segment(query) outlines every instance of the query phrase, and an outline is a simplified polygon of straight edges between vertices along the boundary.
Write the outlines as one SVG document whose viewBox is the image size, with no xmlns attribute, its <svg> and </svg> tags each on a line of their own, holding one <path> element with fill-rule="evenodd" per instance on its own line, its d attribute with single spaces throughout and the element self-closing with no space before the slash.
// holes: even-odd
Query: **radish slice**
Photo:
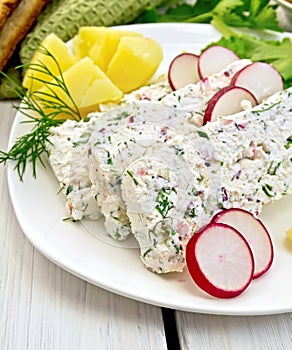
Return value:
<svg viewBox="0 0 292 350">
<path fill-rule="evenodd" d="M 283 80 L 279 72 L 271 65 L 267 63 L 261 62 L 255 62 L 243 68 L 234 75 L 231 81 L 231 85 L 244 87 L 250 91 L 256 98 L 260 102 L 265 98 L 269 97 L 275 93 L 284 89 L 284 85 Z"/>
<path fill-rule="evenodd" d="M 229 64 L 234 61 L 239 60 L 239 57 L 232 51 L 222 46 L 215 45 L 208 48 L 200 55 L 198 64 L 198 68 L 199 74 L 202 79 L 215 73 L 219 72 L 225 68 Z"/>
<path fill-rule="evenodd" d="M 250 101 L 252 107 L 253 106 L 257 105 L 257 101 L 253 94 L 244 88 L 235 86 L 227 86 L 216 92 L 209 102 L 205 111 L 203 121 L 204 126 L 208 121 L 214 121 L 220 116 L 225 116 L 234 114 L 239 112 L 243 110 L 242 103 L 244 101 Z"/>
<path fill-rule="evenodd" d="M 200 79 L 198 71 L 198 62 L 199 58 L 197 55 L 190 53 L 182 53 L 174 58 L 171 63 L 169 67 L 168 74 L 168 80 L 170 85 L 173 90 L 176 90 L 185 86 L 191 83 L 197 83 Z"/>
<path fill-rule="evenodd" d="M 272 241 L 270 236 L 267 230 L 264 225 L 260 220 L 256 218 L 249 212 L 242 209 L 235 208 L 237 209 L 227 209 L 220 212 L 214 216 L 212 222 L 217 223 L 223 223 L 231 226 L 240 232 L 245 238 L 249 244 L 251 248 L 254 257 L 255 263 L 254 279 L 259 277 L 267 271 L 270 267 L 273 261 L 274 254 L 273 249 Z"/>
<path fill-rule="evenodd" d="M 186 261 L 189 272 L 195 283 L 203 290 L 214 297 L 225 298 L 231 298 L 240 295 L 248 286 L 252 279 L 254 271 L 254 259 L 250 248 L 244 237 L 236 230 L 228 225 L 216 223 L 210 223 L 190 239 L 186 247 Z"/>
</svg>

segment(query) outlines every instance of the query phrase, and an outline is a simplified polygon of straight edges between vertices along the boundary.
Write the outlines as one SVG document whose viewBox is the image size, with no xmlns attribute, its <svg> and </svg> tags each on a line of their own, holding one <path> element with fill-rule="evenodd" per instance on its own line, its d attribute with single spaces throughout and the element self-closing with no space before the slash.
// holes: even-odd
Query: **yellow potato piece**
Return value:
<svg viewBox="0 0 292 350">
<path fill-rule="evenodd" d="M 123 95 L 121 91 L 116 87 L 99 67 L 95 65 L 91 59 L 87 57 L 85 57 L 70 68 L 63 74 L 64 81 L 71 96 L 83 117 L 89 113 L 97 110 L 100 103 L 119 102 Z M 50 85 L 50 87 L 56 94 L 60 100 L 65 102 L 67 105 L 72 106 L 73 104 L 66 93 L 58 86 L 54 86 Z M 41 94 L 46 93 L 52 95 L 52 93 L 46 85 L 40 90 Z M 47 95 L 46 100 L 56 104 L 56 100 Z M 51 108 L 42 107 L 47 113 L 51 112 Z M 63 118 L 67 116 L 61 115 L 59 116 Z"/>
<path fill-rule="evenodd" d="M 45 82 L 53 80 L 54 76 L 60 75 L 59 71 L 64 72 L 72 66 L 76 61 L 73 55 L 69 51 L 66 45 L 59 37 L 54 34 L 50 34 L 45 38 L 40 47 L 36 52 L 30 64 L 31 68 L 27 68 L 22 85 L 30 91 L 35 91 L 40 89 L 44 84 L 43 82 L 39 81 L 39 78 Z M 51 71 L 52 75 L 50 74 L 42 73 L 35 70 L 39 68 L 34 65 L 42 63 L 44 65 Z M 52 57 L 44 53 L 41 46 L 47 49 L 51 53 L 58 63 L 58 65 Z"/>
<path fill-rule="evenodd" d="M 154 74 L 162 60 L 163 56 L 162 49 L 158 42 L 152 39 L 141 37 L 122 36 L 120 40 L 116 51 L 109 64 L 106 72 L 108 76 L 113 82 L 122 92 L 126 93 L 138 88 L 147 83 Z"/>
<path fill-rule="evenodd" d="M 102 70 L 106 71 L 108 65 L 118 46 L 121 37 L 126 36 L 142 36 L 140 33 L 128 31 L 120 30 L 116 30 L 111 28 L 103 27 L 97 27 L 94 26 L 90 27 L 82 27 L 80 28 L 77 36 L 73 40 L 73 51 L 77 58 L 82 58 L 87 56 L 91 58 L 95 64 L 99 66 Z"/>
<path fill-rule="evenodd" d="M 107 40 L 108 33 L 108 29 L 105 27 L 97 27 L 91 26 L 93 27 L 80 27 L 78 34 L 73 39 L 73 51 L 75 56 L 79 59 L 89 56 L 89 52 L 93 46 L 98 45 L 103 48 Z"/>
<path fill-rule="evenodd" d="M 106 71 L 107 68 L 110 62 L 116 51 L 120 41 L 123 36 L 133 36 L 137 37 L 137 36 L 141 37 L 143 35 L 141 34 L 136 32 L 124 31 L 120 30 L 108 29 L 108 34 L 107 39 L 103 47 L 100 49 L 99 54 L 96 50 L 96 46 L 93 46 L 89 52 L 89 57 L 105 71 Z"/>
</svg>

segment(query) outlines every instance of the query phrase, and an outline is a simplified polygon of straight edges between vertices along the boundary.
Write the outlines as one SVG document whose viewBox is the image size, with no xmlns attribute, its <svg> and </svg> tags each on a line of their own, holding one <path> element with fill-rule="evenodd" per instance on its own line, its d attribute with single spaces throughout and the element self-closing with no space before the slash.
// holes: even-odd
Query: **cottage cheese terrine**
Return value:
<svg viewBox="0 0 292 350">
<path fill-rule="evenodd" d="M 89 173 L 92 184 L 92 191 L 97 203 L 100 207 L 105 219 L 105 225 L 107 233 L 116 239 L 123 240 L 131 233 L 131 229 L 129 219 L 126 213 L 126 209 L 125 204 L 121 195 L 120 183 L 124 167 L 139 157 L 146 154 L 158 152 L 167 140 L 168 130 L 175 130 L 182 135 L 189 135 L 194 131 L 195 127 L 189 121 L 192 116 L 190 112 L 177 110 L 157 103 L 140 103 L 135 104 L 115 110 L 106 114 L 106 120 L 102 128 L 93 133 L 89 142 Z"/>
<path fill-rule="evenodd" d="M 141 258 L 146 267 L 153 271 L 160 273 L 175 271 L 182 271 L 185 265 L 184 254 L 185 245 L 193 233 L 208 222 L 214 214 L 224 208 L 241 207 L 257 215 L 265 204 L 281 198 L 292 192 L 292 87 L 273 96 L 267 101 L 253 108 L 232 116 L 224 117 L 217 121 L 198 128 L 191 121 L 193 114 L 189 111 L 163 105 L 159 103 L 144 103 L 134 104 L 103 114 L 94 115 L 86 122 L 76 123 L 69 121 L 53 131 L 52 138 L 55 149 L 51 157 L 51 165 L 64 187 L 69 203 L 73 203 L 72 191 L 78 198 L 73 209 L 79 208 L 78 217 L 82 217 L 87 212 L 97 217 L 101 210 L 105 218 L 106 230 L 114 239 L 124 239 L 132 232 L 141 245 Z M 84 189 L 88 196 L 82 196 Z M 92 207 L 87 204 L 92 201 Z"/>
<path fill-rule="evenodd" d="M 249 110 L 208 124 L 194 131 L 187 140 L 181 139 L 179 144 L 180 152 L 176 156 L 189 163 L 191 154 L 188 150 L 191 144 L 199 152 L 200 158 L 192 156 L 193 165 L 188 165 L 189 176 L 197 178 L 197 184 L 192 179 L 187 183 L 181 177 L 181 173 L 168 161 L 175 155 L 156 158 L 143 156 L 124 169 L 121 186 L 131 224 L 131 228 L 141 245 L 141 259 L 150 270 L 160 273 L 175 271 L 182 271 L 185 265 L 184 256 L 184 248 L 190 236 L 209 221 L 215 213 L 225 208 L 237 207 L 246 209 L 256 215 L 260 212 L 264 204 L 277 200 L 292 192 L 292 88 L 274 96 L 268 101 Z M 173 138 L 174 143 L 177 136 L 169 134 L 168 139 Z M 183 193 L 184 200 L 179 200 L 179 193 Z"/>
<path fill-rule="evenodd" d="M 49 159 L 52 169 L 58 180 L 61 188 L 66 197 L 66 205 L 69 213 L 73 220 L 80 220 L 83 218 L 96 219 L 100 217 L 100 208 L 97 206 L 91 191 L 91 182 L 89 176 L 87 158 L 87 142 L 93 132 L 106 128 L 114 122 L 118 125 L 122 119 L 121 115 L 127 116 L 128 112 L 126 111 L 122 113 L 118 110 L 121 106 L 112 104 L 108 106 L 102 106 L 103 113 L 96 113 L 89 115 L 89 120 L 78 122 L 70 120 L 57 127 L 51 128 L 51 135 L 47 144 L 50 155 Z M 128 107 L 131 111 L 131 104 L 156 102 L 174 109 L 184 109 L 192 114 L 192 118 L 188 118 L 188 123 L 197 126 L 202 125 L 202 115 L 210 98 L 221 88 L 229 84 L 232 77 L 235 73 L 243 67 L 249 64 L 251 60 L 239 60 L 230 64 L 223 71 L 213 75 L 198 84 L 191 84 L 186 87 L 175 92 L 171 92 L 168 83 L 162 82 L 141 88 L 125 96 L 122 102 L 122 106 Z M 176 113 L 182 113 L 181 110 Z"/>
</svg>

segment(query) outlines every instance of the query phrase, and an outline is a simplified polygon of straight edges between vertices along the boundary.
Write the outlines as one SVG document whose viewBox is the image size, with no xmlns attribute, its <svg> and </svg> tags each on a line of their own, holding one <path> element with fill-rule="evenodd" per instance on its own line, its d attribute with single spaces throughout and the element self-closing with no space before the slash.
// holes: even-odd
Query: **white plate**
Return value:
<svg viewBox="0 0 292 350">
<path fill-rule="evenodd" d="M 65 201 L 61 194 L 57 194 L 59 185 L 50 170 L 39 167 L 37 171 L 37 179 L 32 179 L 30 167 L 27 169 L 24 182 L 20 182 L 12 164 L 8 170 L 9 187 L 13 206 L 19 222 L 26 236 L 39 251 L 55 263 L 81 278 L 110 291 L 147 303 L 186 311 L 216 314 L 251 315 L 287 312 L 292 310 L 292 245 L 285 237 L 285 230 L 292 226 L 291 216 L 292 202 L 292 196 L 288 196 L 282 200 L 266 207 L 261 217 L 270 230 L 275 245 L 275 258 L 272 267 L 267 274 L 252 282 L 248 289 L 238 297 L 230 300 L 215 299 L 200 291 L 191 280 L 187 272 L 164 275 L 157 275 L 146 270 L 140 261 L 138 250 L 119 247 L 97 239 L 80 224 L 62 220 L 68 216 L 64 207 Z M 179 24 L 150 24 L 127 26 L 128 30 L 140 31 L 147 36 L 157 39 L 163 47 L 165 58 L 160 70 L 165 71 L 170 60 L 177 54 L 184 50 L 191 50 L 198 53 L 199 49 L 220 36 L 210 25 Z M 10 143 L 25 130 L 24 125 L 19 123 L 20 118 L 19 114 L 15 120 L 11 133 Z M 103 233 L 102 220 L 96 224 Z"/>
</svg>

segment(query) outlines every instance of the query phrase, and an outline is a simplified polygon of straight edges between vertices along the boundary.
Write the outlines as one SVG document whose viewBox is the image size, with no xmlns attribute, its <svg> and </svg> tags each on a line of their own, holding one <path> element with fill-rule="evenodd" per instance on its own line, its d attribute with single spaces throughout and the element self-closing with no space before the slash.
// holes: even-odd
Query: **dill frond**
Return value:
<svg viewBox="0 0 292 350">
<path fill-rule="evenodd" d="M 40 82 L 47 88 L 48 92 L 40 91 L 40 90 L 29 92 L 27 94 L 30 103 L 32 100 L 38 102 L 42 106 L 43 112 L 42 114 L 50 115 L 53 118 L 55 118 L 62 114 L 66 115 L 70 118 L 78 121 L 82 119 L 81 115 L 78 108 L 67 87 L 59 64 L 55 57 L 51 53 L 51 52 L 44 47 L 41 46 L 39 49 L 40 53 L 50 57 L 57 70 L 57 74 L 55 74 L 44 64 L 42 62 L 32 63 L 26 66 L 26 65 L 19 66 L 16 68 L 22 68 L 29 69 L 33 72 L 43 73 L 43 76 L 50 78 L 48 79 L 38 78 L 32 75 L 27 77 L 31 79 L 31 83 L 32 85 L 34 80 Z M 68 98 L 69 104 L 62 100 L 54 90 L 54 87 L 56 87 L 65 93 Z"/>
<path fill-rule="evenodd" d="M 44 64 L 41 62 L 16 67 L 16 69 L 24 68 L 29 69 L 33 72 L 40 72 L 50 79 L 35 78 L 32 74 L 31 81 L 36 80 L 43 84 L 48 92 L 39 91 L 26 91 L 21 85 L 6 74 L 0 71 L 2 75 L 9 79 L 13 86 L 13 91 L 21 100 L 21 104 L 12 106 L 24 116 L 28 118 L 21 123 L 32 123 L 33 125 L 30 132 L 16 139 L 12 147 L 6 152 L 0 150 L 0 163 L 6 164 L 9 160 L 16 162 L 14 168 L 17 172 L 20 179 L 22 181 L 28 162 L 32 164 L 32 175 L 36 178 L 36 167 L 38 162 L 46 167 L 42 157 L 45 155 L 50 156 L 46 145 L 49 141 L 50 132 L 50 128 L 62 124 L 68 118 L 78 121 L 82 119 L 80 112 L 67 87 L 60 67 L 54 56 L 45 48 L 42 47 L 40 49 L 44 55 L 50 56 L 57 68 L 57 76 Z M 65 93 L 69 101 L 69 104 L 62 100 L 54 90 L 55 86 Z"/>
<path fill-rule="evenodd" d="M 20 179 L 22 181 L 27 166 L 27 162 L 32 162 L 32 173 L 33 177 L 36 177 L 36 167 L 38 160 L 45 168 L 45 164 L 42 158 L 44 154 L 49 155 L 46 145 L 48 138 L 50 134 L 49 130 L 52 126 L 56 126 L 62 123 L 62 120 L 56 120 L 46 117 L 39 119 L 33 128 L 30 132 L 16 139 L 15 142 L 8 152 L 0 151 L 0 163 L 6 164 L 7 161 L 16 161 L 14 168 L 17 172 Z"/>
</svg>

